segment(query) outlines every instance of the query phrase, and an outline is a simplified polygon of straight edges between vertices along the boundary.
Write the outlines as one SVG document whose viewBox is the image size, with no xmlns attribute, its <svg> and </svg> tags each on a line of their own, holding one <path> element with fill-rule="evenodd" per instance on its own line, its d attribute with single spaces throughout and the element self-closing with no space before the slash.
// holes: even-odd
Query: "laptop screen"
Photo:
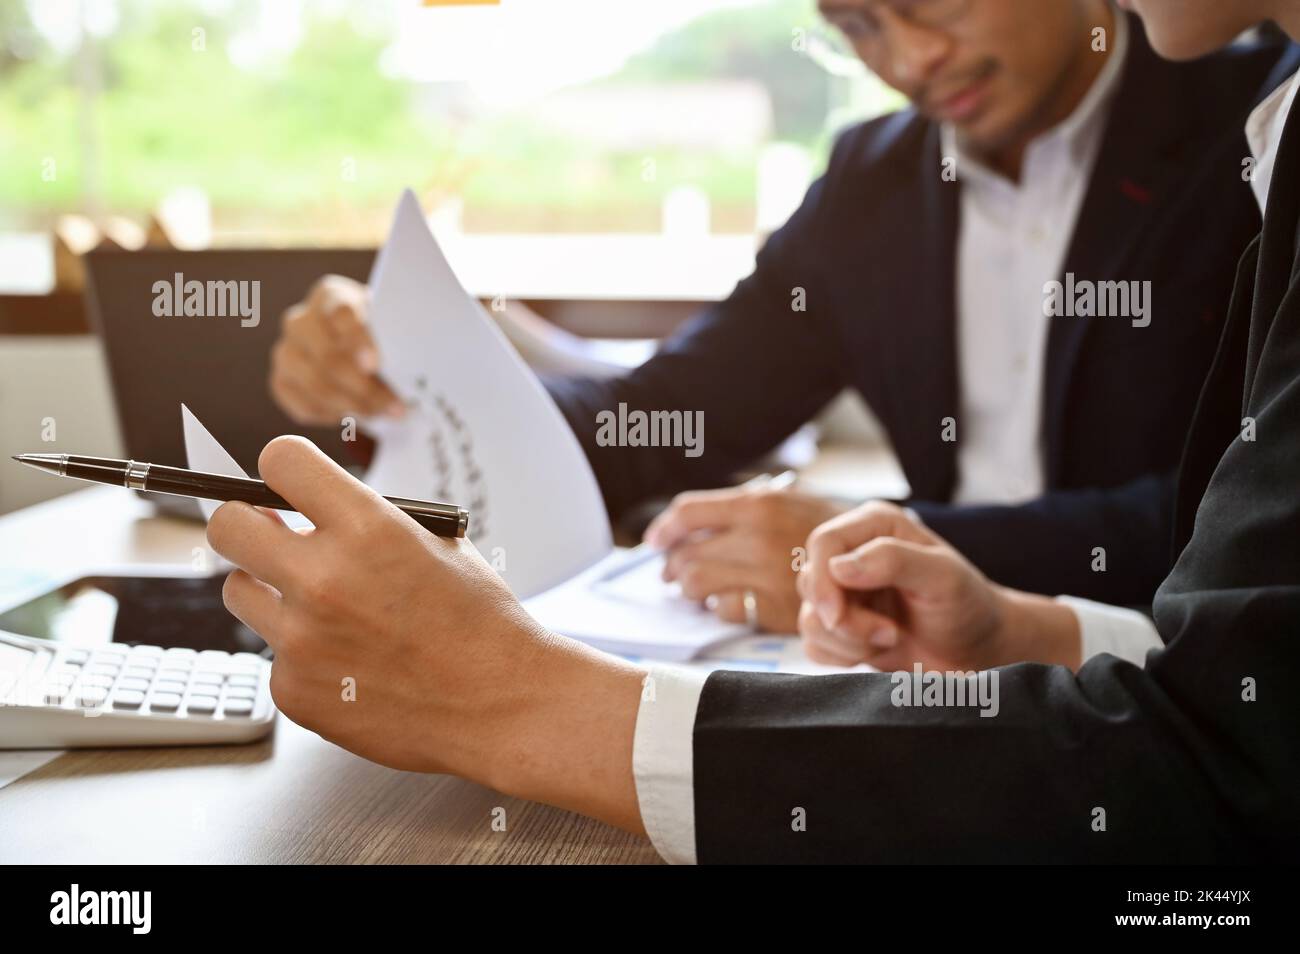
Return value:
<svg viewBox="0 0 1300 954">
<path fill-rule="evenodd" d="M 269 354 L 277 338 L 283 311 L 303 298 L 319 277 L 333 272 L 366 282 L 374 259 L 374 250 L 97 251 L 88 256 L 87 306 L 90 322 L 103 340 L 126 452 L 132 459 L 185 467 L 180 405 L 186 403 L 247 472 L 256 474 L 259 451 L 272 437 L 289 433 L 305 435 L 341 464 L 356 464 L 341 438 L 341 428 L 302 428 L 281 412 L 268 393 Z"/>
</svg>

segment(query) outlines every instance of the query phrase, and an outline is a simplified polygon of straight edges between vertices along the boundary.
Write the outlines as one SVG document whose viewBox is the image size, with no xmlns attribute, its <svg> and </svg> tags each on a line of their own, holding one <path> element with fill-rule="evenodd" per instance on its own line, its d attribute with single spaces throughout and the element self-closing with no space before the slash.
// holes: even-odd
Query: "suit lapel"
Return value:
<svg viewBox="0 0 1300 954">
<path fill-rule="evenodd" d="M 957 478 L 957 443 L 943 440 L 941 421 L 960 416 L 960 387 L 956 352 L 957 332 L 956 282 L 960 186 L 928 171 L 939 169 L 942 155 L 938 126 L 929 125 L 924 150 L 926 174 L 918 176 L 919 195 L 902 189 L 895 197 L 894 221 L 925 223 L 907 231 L 917 243 L 913 254 L 899 257 L 895 246 L 891 258 L 916 263 L 916 270 L 899 269 L 889 280 L 894 287 L 894 314 L 900 320 L 904 315 L 910 326 L 907 334 L 897 338 L 896 360 L 889 363 L 893 395 L 907 395 L 906 407 L 897 408 L 904 426 L 896 429 L 900 438 L 913 444 L 917 453 L 900 456 L 917 464 L 906 469 L 914 498 L 947 501 L 954 494 Z"/>
<path fill-rule="evenodd" d="M 1081 280 L 1101 281 L 1121 277 L 1139 241 L 1170 191 L 1170 180 L 1177 170 L 1170 148 L 1179 131 L 1175 111 L 1168 105 L 1177 101 L 1177 91 L 1171 88 L 1171 71 L 1160 69 L 1139 22 L 1130 17 L 1130 45 L 1118 93 L 1113 100 L 1102 143 L 1060 278 L 1071 272 Z M 1049 330 L 1043 389 L 1043 442 L 1047 485 L 1054 486 L 1059 482 L 1064 450 L 1062 441 L 1070 383 L 1083 344 L 1096 323 L 1090 320 L 1054 320 Z"/>
<path fill-rule="evenodd" d="M 1300 179 L 1290 173 L 1300 162 L 1300 110 L 1292 109 L 1275 161 L 1262 232 L 1247 250 L 1240 263 L 1228 319 L 1215 361 L 1200 397 L 1193 428 L 1180 473 L 1175 523 L 1174 558 L 1191 539 L 1196 513 L 1213 473 L 1228 446 L 1240 437 L 1244 418 L 1250 414 L 1251 396 L 1260 357 L 1280 307 L 1296 281 L 1295 267 L 1300 223 Z"/>
<path fill-rule="evenodd" d="M 1300 168 L 1300 109 L 1293 108 L 1287 120 L 1273 168 L 1259 250 L 1259 262 L 1255 280 L 1253 309 L 1246 362 L 1244 394 L 1249 397 L 1258 363 L 1275 316 L 1296 277 L 1293 271 L 1296 260 L 1297 230 L 1300 219 L 1300 180 L 1291 171 Z"/>
</svg>

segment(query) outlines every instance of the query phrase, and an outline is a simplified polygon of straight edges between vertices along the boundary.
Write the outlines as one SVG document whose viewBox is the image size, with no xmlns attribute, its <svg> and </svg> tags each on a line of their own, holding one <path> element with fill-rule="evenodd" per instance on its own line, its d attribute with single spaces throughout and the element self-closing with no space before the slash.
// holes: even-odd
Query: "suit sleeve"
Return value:
<svg viewBox="0 0 1300 954">
<path fill-rule="evenodd" d="M 1300 694 L 1300 493 L 1300 371 L 1300 306 L 1292 294 L 1270 329 L 1252 330 L 1252 347 L 1263 351 L 1247 387 L 1245 413 L 1256 420 L 1256 438 L 1227 443 L 1198 507 L 1193 534 L 1155 600 L 1156 621 L 1167 648 L 1152 654 L 1145 669 L 1103 654 L 1072 674 L 1064 668 L 1020 664 L 999 670 L 998 715 L 986 718 L 977 707 L 895 706 L 891 674 L 808 677 L 729 672 L 711 674 L 701 696 L 694 731 L 695 825 L 699 861 L 1240 863 L 1294 859 L 1300 851 Z"/>
<path fill-rule="evenodd" d="M 1110 604 L 1148 606 L 1171 564 L 1172 516 L 1176 482 L 1174 473 L 1147 476 L 1116 488 L 1054 491 L 1021 505 L 957 505 L 918 501 L 908 504 L 929 527 L 954 546 L 995 582 L 1025 591 L 1051 595 L 1066 594 Z"/>
<path fill-rule="evenodd" d="M 647 498 L 727 483 L 735 472 L 765 454 L 809 420 L 847 384 L 847 371 L 829 307 L 828 283 L 818 255 L 842 162 L 833 157 L 827 174 L 810 188 L 800 208 L 765 244 L 757 256 L 755 272 L 740 282 L 727 299 L 703 312 L 669 339 L 654 357 L 631 373 L 606 381 L 551 377 L 544 382 L 585 450 L 613 517 Z M 678 447 L 601 446 L 596 415 L 606 411 L 617 412 L 620 404 L 632 411 L 678 410 L 699 415 L 703 428 L 703 452 L 693 458 Z"/>
</svg>

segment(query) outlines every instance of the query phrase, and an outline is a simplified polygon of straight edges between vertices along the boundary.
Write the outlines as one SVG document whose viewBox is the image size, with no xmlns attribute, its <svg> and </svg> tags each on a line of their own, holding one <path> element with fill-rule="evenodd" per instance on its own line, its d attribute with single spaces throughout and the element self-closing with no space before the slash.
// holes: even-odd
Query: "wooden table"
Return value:
<svg viewBox="0 0 1300 954">
<path fill-rule="evenodd" d="M 279 716 L 272 736 L 253 745 L 69 751 L 0 791 L 0 863 L 375 863 L 655 863 L 659 858 L 647 840 L 571 813 L 509 798 L 454 777 L 401 772 L 369 763 Z M 202 525 L 153 515 L 148 504 L 116 488 L 93 488 L 0 518 L 0 573 L 91 570 L 113 563 L 192 563 L 195 547 L 205 547 Z M 505 832 L 493 829 L 498 807 L 504 809 Z"/>
</svg>

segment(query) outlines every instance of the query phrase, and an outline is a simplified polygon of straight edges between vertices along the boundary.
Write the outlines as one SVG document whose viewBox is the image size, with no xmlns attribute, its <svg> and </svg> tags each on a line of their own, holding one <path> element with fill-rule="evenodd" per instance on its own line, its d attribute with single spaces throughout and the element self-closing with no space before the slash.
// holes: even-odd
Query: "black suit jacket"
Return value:
<svg viewBox="0 0 1300 954">
<path fill-rule="evenodd" d="M 1144 670 L 1105 654 L 1088 662 L 1075 677 L 1064 668 L 1024 664 L 1001 669 L 1001 714 L 982 720 L 975 709 L 894 708 L 887 674 L 808 677 L 715 673 L 706 684 L 698 710 L 694 739 L 696 834 L 700 861 L 1293 862 L 1300 853 L 1300 481 L 1300 111 L 1291 112 L 1262 234 L 1242 257 L 1223 339 L 1199 403 L 1180 476 L 1176 520 L 1179 556 L 1155 597 L 1155 620 L 1167 647 L 1151 655 Z M 792 806 L 806 809 L 806 832 L 791 831 Z M 1105 809 L 1106 831 L 1093 830 L 1096 808 Z"/>
<path fill-rule="evenodd" d="M 1052 319 L 1046 359 L 1041 433 L 1047 493 L 1024 507 L 950 506 L 957 478 L 957 444 L 943 439 L 943 418 L 955 417 L 961 441 L 954 277 L 960 184 L 942 180 L 938 126 L 909 110 L 856 127 L 840 137 L 825 173 L 790 220 L 761 249 L 755 270 L 725 301 L 697 317 L 643 367 L 612 382 L 549 380 L 548 386 L 584 446 L 613 515 L 646 498 L 726 483 L 734 472 L 775 447 L 847 386 L 856 389 L 882 420 L 913 490 L 912 505 L 928 523 L 998 582 L 1037 592 L 1073 594 L 1111 602 L 1147 604 L 1169 564 L 1172 479 L 1195 400 L 1213 353 L 1232 282 L 1232 264 L 1259 227 L 1259 211 L 1241 174 L 1245 118 L 1280 49 L 1277 45 L 1238 50 L 1189 64 L 1168 64 L 1154 55 L 1136 18 L 1122 82 L 1062 272 L 1090 280 L 1151 280 L 1154 316 L 1148 328 L 1133 328 L 1129 321 Z M 615 448 L 596 445 L 596 413 L 624 402 L 632 409 L 704 411 L 704 454 L 688 459 L 679 448 Z M 1107 549 L 1107 572 L 1092 572 L 1093 547 Z M 791 311 L 795 288 L 805 291 L 807 312 Z"/>
</svg>

